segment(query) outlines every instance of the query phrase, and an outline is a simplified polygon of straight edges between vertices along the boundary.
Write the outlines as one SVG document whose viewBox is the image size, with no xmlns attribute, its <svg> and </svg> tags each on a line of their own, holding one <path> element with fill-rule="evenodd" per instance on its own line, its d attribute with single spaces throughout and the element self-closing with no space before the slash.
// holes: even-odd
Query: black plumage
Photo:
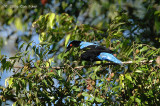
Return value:
<svg viewBox="0 0 160 106">
<path fill-rule="evenodd" d="M 95 43 L 88 42 L 78 41 L 72 41 L 70 42 L 69 42 L 67 46 L 67 50 L 66 51 L 70 50 L 72 47 L 81 47 L 79 48 L 83 50 L 83 51 L 81 55 L 81 59 L 84 60 L 93 62 L 94 61 L 101 61 L 105 60 L 114 62 L 118 64 L 122 64 L 122 62 L 115 57 L 114 56 L 112 53 L 114 52 L 109 49 L 99 45 Z"/>
<path fill-rule="evenodd" d="M 96 57 L 102 52 L 112 53 L 114 52 L 109 49 L 102 46 L 96 45 L 91 45 L 89 46 L 88 46 L 82 49 L 86 52 L 83 52 L 81 55 L 81 59 L 83 60 L 90 61 L 94 62 L 92 61 L 102 61 Z"/>
</svg>

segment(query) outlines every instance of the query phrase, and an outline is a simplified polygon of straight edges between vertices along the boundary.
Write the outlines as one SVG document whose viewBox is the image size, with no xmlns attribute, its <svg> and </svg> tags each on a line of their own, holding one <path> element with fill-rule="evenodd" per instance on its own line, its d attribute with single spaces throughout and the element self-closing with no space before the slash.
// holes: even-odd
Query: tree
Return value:
<svg viewBox="0 0 160 106">
<path fill-rule="evenodd" d="M 12 100 L 14 104 L 43 105 L 47 104 L 49 105 L 53 104 L 62 105 L 82 105 L 84 104 L 89 105 L 93 104 L 108 105 L 121 105 L 119 104 L 128 105 L 156 105 L 160 104 L 159 99 L 160 98 L 158 94 L 160 92 L 159 88 L 160 84 L 159 79 L 160 74 L 158 72 L 160 71 L 159 67 L 159 57 L 160 53 L 158 37 L 159 31 L 159 20 L 158 22 L 159 12 L 153 5 L 158 3 L 154 1 L 151 6 L 148 1 L 143 1 L 143 3 L 137 2 L 149 8 L 149 12 L 143 12 L 146 14 L 142 17 L 139 17 L 133 12 L 138 11 L 130 5 L 124 5 L 128 8 L 127 11 L 122 11 L 124 7 L 119 7 L 119 11 L 114 11 L 114 15 L 106 20 L 102 19 L 98 20 L 98 16 L 106 17 L 111 12 L 110 7 L 115 7 L 114 2 L 110 2 L 96 1 L 96 0 L 89 6 L 90 0 L 85 5 L 84 9 L 76 8 L 74 12 L 68 11 L 65 13 L 61 13 L 65 10 L 67 10 L 67 6 L 71 4 L 71 2 L 60 2 L 60 8 L 56 12 L 60 14 L 52 13 L 48 13 L 40 16 L 37 20 L 32 23 L 32 28 L 36 29 L 37 34 L 39 34 L 40 44 L 34 44 L 34 42 L 24 43 L 19 47 L 19 52 L 13 57 L 9 57 L 10 61 L 7 60 L 6 57 L 1 55 L 0 60 L 2 65 L 1 66 L 3 70 L 15 70 L 14 75 L 6 79 L 7 87 L 1 86 L 1 101 Z M 125 62 L 123 67 L 105 62 L 87 65 L 90 63 L 80 61 L 79 56 L 80 52 L 75 49 L 67 53 L 63 53 L 69 40 L 76 40 L 94 41 L 100 42 L 104 46 L 109 47 L 117 53 L 117 58 Z M 87 7 L 91 8 L 89 13 L 95 12 L 94 16 L 85 17 L 85 20 L 89 19 L 93 20 L 91 24 L 83 24 L 76 20 L 80 13 L 84 11 Z M 18 61 L 22 61 L 23 65 L 22 67 L 13 65 Z M 78 3 L 81 7 L 85 1 L 77 1 L 73 7 Z M 107 71 L 112 70 L 111 76 L 110 78 Z M 152 33 L 155 38 L 147 36 Z M 98 5 L 101 9 L 92 8 Z M 149 22 L 146 18 L 152 21 L 149 21 L 155 25 L 149 23 Z M 109 7 L 105 7 L 108 3 Z M 104 14 L 107 10 L 108 14 Z M 77 14 L 73 15 L 75 11 Z M 105 70 L 107 66 L 109 69 Z M 122 3 L 128 3 L 120 1 Z M 151 16 L 147 15 L 151 14 Z M 14 69 L 18 68 L 18 70 Z"/>
</svg>

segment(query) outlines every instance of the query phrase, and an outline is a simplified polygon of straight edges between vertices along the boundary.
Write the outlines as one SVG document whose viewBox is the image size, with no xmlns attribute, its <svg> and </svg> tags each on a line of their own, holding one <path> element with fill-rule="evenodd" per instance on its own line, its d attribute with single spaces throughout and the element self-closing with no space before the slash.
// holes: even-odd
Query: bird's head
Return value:
<svg viewBox="0 0 160 106">
<path fill-rule="evenodd" d="M 69 51 L 72 47 L 78 47 L 80 45 L 81 41 L 73 40 L 74 41 L 70 41 L 67 45 L 67 48 L 65 52 Z"/>
</svg>

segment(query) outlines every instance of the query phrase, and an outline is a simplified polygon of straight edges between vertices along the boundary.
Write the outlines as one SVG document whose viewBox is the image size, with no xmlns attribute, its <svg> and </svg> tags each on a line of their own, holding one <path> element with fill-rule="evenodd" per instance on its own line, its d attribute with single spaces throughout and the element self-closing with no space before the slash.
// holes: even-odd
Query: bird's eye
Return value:
<svg viewBox="0 0 160 106">
<path fill-rule="evenodd" d="M 69 45 L 72 46 L 72 44 Z"/>
</svg>

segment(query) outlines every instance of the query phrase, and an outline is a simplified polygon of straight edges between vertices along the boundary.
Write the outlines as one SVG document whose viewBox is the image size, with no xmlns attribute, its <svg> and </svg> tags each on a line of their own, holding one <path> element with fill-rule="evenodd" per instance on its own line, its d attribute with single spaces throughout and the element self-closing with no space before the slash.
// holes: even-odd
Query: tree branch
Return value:
<svg viewBox="0 0 160 106">
<path fill-rule="evenodd" d="M 111 65 L 119 65 L 115 63 L 106 63 L 102 64 L 95 64 L 91 65 L 79 66 L 73 68 L 76 69 L 81 70 L 79 69 L 90 67 L 102 65 L 102 66 Z M 128 64 L 133 64 L 137 62 L 131 61 L 125 61 L 127 62 L 123 62 L 122 61 L 123 65 Z M 52 69 L 56 69 L 57 70 L 61 69 L 65 69 L 65 66 L 59 67 L 61 66 L 56 66 L 58 67 L 52 67 L 51 68 Z M 138 62 L 141 63 L 152 63 L 153 61 L 154 60 L 147 61 L 143 60 L 143 61 Z M 15 66 L 12 68 L 23 68 L 23 66 Z M 49 68 L 51 67 L 41 67 L 39 68 Z M 37 68 L 35 67 L 28 67 L 31 68 Z"/>
</svg>

